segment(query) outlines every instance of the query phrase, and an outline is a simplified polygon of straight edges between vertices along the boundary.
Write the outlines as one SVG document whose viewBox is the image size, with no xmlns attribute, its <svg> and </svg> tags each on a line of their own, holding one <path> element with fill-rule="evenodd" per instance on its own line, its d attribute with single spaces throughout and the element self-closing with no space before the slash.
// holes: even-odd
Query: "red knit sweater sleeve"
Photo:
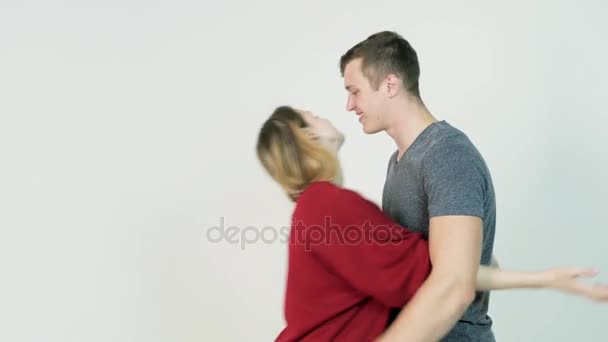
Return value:
<svg viewBox="0 0 608 342">
<path fill-rule="evenodd" d="M 307 235 L 312 243 L 308 244 L 313 254 L 326 267 L 349 283 L 356 289 L 379 300 L 388 306 L 395 307 L 402 307 L 408 302 L 425 280 L 431 269 L 428 247 L 428 243 L 421 234 L 412 232 L 400 226 L 385 215 L 378 206 L 352 191 L 336 188 L 331 191 L 323 191 L 323 195 L 315 199 L 313 220 L 320 228 L 316 234 L 314 229 L 307 229 Z M 319 232 L 323 232 L 323 238 L 319 239 Z"/>
</svg>

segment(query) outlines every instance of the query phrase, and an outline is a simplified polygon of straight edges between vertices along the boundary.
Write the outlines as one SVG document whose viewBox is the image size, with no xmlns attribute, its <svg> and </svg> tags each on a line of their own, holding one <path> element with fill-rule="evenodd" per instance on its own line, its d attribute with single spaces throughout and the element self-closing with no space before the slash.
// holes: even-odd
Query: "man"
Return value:
<svg viewBox="0 0 608 342">
<path fill-rule="evenodd" d="M 383 341 L 496 341 L 491 329 L 492 321 L 488 314 L 489 292 L 475 292 L 475 277 L 480 264 L 487 265 L 491 262 L 495 230 L 495 195 L 490 173 L 482 157 L 466 135 L 446 122 L 437 120 L 428 110 L 420 97 L 419 82 L 420 71 L 416 52 L 405 39 L 396 33 L 384 31 L 370 36 L 347 51 L 340 60 L 341 71 L 348 94 L 347 110 L 356 112 L 365 133 L 370 134 L 385 131 L 392 137 L 398 147 L 389 162 L 383 196 L 383 210 L 402 225 L 423 233 L 428 237 L 432 267 L 431 274 L 409 303 L 397 315 L 391 325 L 379 339 Z"/>
</svg>

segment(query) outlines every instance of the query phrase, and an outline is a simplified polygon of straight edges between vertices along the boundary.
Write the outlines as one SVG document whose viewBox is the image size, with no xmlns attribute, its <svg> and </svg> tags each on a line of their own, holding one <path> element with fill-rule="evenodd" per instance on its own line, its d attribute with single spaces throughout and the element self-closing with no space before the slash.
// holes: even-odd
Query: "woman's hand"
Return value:
<svg viewBox="0 0 608 342">
<path fill-rule="evenodd" d="M 560 267 L 547 270 L 541 273 L 545 282 L 546 287 L 564 292 L 583 296 L 595 301 L 608 302 L 608 285 L 604 284 L 596 284 L 590 285 L 583 282 L 580 278 L 588 278 L 596 276 L 598 272 L 594 270 L 569 267 Z"/>
</svg>

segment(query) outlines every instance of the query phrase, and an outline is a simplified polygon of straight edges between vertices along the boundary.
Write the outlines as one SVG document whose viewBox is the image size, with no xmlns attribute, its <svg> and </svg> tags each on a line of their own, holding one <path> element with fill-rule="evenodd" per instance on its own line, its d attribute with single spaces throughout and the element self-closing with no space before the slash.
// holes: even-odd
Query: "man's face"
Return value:
<svg viewBox="0 0 608 342">
<path fill-rule="evenodd" d="M 344 84 L 348 94 L 346 108 L 349 112 L 354 111 L 357 115 L 365 133 L 372 134 L 382 131 L 386 129 L 383 119 L 385 98 L 381 85 L 378 90 L 374 90 L 370 82 L 363 73 L 362 68 L 362 59 L 358 58 L 353 60 L 346 65 L 344 72 Z"/>
</svg>

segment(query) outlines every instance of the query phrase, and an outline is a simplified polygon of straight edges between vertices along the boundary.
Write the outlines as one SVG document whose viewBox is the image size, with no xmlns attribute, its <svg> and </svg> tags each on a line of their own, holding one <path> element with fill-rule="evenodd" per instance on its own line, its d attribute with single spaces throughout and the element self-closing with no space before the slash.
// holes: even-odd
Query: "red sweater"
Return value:
<svg viewBox="0 0 608 342">
<path fill-rule="evenodd" d="M 299 197 L 293 214 L 289 242 L 289 260 L 284 312 L 287 325 L 275 341 L 350 341 L 369 341 L 380 335 L 387 326 L 391 309 L 403 307 L 423 283 L 431 269 L 428 244 L 419 233 L 414 233 L 400 226 L 383 214 L 379 207 L 355 192 L 340 188 L 328 182 L 317 182 L 310 185 Z"/>
</svg>

